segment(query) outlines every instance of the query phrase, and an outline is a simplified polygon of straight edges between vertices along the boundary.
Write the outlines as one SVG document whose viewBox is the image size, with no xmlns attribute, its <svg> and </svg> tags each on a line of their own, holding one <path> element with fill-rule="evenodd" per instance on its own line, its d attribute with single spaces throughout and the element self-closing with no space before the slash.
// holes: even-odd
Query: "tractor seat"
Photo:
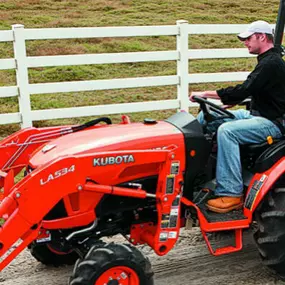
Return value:
<svg viewBox="0 0 285 285">
<path fill-rule="evenodd" d="M 280 159 L 285 155 L 285 136 L 274 140 L 272 144 L 268 144 L 268 141 L 258 144 L 254 144 L 244 145 L 240 146 L 242 160 L 247 163 L 247 168 L 252 170 L 255 174 L 257 172 L 261 173 L 265 171 L 271 167 Z"/>
<path fill-rule="evenodd" d="M 254 155 L 258 155 L 262 153 L 264 151 L 271 146 L 272 146 L 278 142 L 285 139 L 284 138 L 283 136 L 282 138 L 274 139 L 272 140 L 274 141 L 270 144 L 266 141 L 256 144 L 250 144 L 240 145 L 241 153 L 243 153 L 246 155 L 250 155 L 248 156 Z"/>
</svg>

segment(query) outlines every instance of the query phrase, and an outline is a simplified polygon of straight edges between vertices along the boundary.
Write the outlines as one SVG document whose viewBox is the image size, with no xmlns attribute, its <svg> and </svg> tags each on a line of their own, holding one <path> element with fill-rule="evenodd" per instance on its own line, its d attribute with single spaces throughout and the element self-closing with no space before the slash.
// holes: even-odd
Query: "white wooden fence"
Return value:
<svg viewBox="0 0 285 285">
<path fill-rule="evenodd" d="M 16 69 L 16 76 L 17 86 L 8 86 L 0 87 L 0 98 L 17 96 L 19 103 L 19 113 L 0 114 L 0 124 L 21 123 L 22 128 L 32 126 L 33 121 L 41 120 L 111 114 L 170 109 L 179 109 L 187 111 L 189 106 L 194 105 L 188 101 L 188 92 L 189 84 L 196 83 L 232 81 L 240 81 L 245 79 L 248 72 L 209 73 L 189 74 L 188 65 L 190 59 L 237 58 L 250 56 L 247 49 L 189 49 L 189 35 L 200 34 L 236 34 L 244 30 L 247 25 L 190 25 L 187 21 L 179 20 L 176 25 L 164 26 L 103 27 L 97 28 L 64 28 L 42 29 L 25 29 L 23 25 L 13 25 L 11 31 L 0 31 L 0 42 L 13 42 L 14 52 L 14 58 L 8 59 L 0 59 L 0 70 Z M 119 53 L 52 56 L 36 56 L 30 57 L 26 55 L 26 40 L 87 38 L 122 37 L 151 36 L 163 36 L 177 36 L 177 49 L 169 51 Z M 38 67 L 60 66 L 94 64 L 110 64 L 117 63 L 159 61 L 170 61 L 177 60 L 177 74 L 170 76 L 162 76 L 101 80 L 66 82 L 51 83 L 29 84 L 28 69 Z M 91 106 L 84 107 L 41 110 L 31 110 L 30 95 L 37 94 L 115 89 L 124 88 L 159 86 L 166 86 L 169 85 L 177 85 L 177 98 L 173 100 L 167 100 Z"/>
</svg>

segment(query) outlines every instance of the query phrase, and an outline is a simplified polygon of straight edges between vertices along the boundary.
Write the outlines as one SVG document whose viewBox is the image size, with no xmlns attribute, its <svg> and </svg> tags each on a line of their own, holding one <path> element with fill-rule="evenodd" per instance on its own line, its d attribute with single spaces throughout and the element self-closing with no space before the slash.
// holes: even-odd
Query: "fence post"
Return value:
<svg viewBox="0 0 285 285">
<path fill-rule="evenodd" d="M 16 62 L 16 76 L 17 84 L 19 91 L 19 95 L 18 99 L 19 105 L 19 109 L 21 116 L 22 120 L 21 124 L 21 128 L 30 127 L 32 126 L 31 113 L 31 109 L 29 89 L 29 83 L 28 72 L 26 52 L 26 47 L 24 33 L 24 26 L 18 24 L 16 25 L 12 25 L 12 28 L 14 36 L 14 40 L 13 44 L 14 50 L 14 55 Z"/>
<path fill-rule="evenodd" d="M 177 49 L 179 53 L 179 58 L 177 61 L 177 74 L 179 78 L 179 83 L 177 89 L 177 99 L 179 100 L 180 106 L 180 110 L 183 110 L 188 112 L 189 108 L 189 100 L 188 95 L 189 91 L 188 90 L 189 86 L 188 77 L 188 29 L 187 31 L 188 25 L 188 21 L 184 20 L 179 20 L 175 23 L 177 24 L 179 29 L 179 33 L 177 36 Z"/>
</svg>

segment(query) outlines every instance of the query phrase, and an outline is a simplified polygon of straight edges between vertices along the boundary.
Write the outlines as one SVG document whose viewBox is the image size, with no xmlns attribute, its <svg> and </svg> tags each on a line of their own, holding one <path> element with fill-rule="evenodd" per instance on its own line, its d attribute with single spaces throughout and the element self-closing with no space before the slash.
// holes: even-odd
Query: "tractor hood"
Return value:
<svg viewBox="0 0 285 285">
<path fill-rule="evenodd" d="M 39 149 L 30 159 L 29 165 L 34 169 L 58 157 L 63 156 L 101 152 L 105 151 L 149 149 L 159 149 L 170 145 L 183 143 L 183 134 L 174 126 L 166 122 L 161 121 L 153 124 L 136 123 L 117 125 L 111 125 L 94 128 L 66 135 L 51 141 Z"/>
</svg>

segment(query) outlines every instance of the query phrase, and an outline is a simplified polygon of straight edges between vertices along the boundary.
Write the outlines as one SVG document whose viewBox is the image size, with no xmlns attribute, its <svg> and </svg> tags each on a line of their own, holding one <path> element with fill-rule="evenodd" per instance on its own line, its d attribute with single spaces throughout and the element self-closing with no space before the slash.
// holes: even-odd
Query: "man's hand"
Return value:
<svg viewBox="0 0 285 285">
<path fill-rule="evenodd" d="M 228 109 L 234 107 L 236 105 L 223 105 L 222 108 L 224 109 Z"/>
<path fill-rule="evenodd" d="M 199 92 L 195 91 L 197 92 L 191 92 L 189 99 L 191 102 L 195 102 L 195 99 L 192 97 L 195 96 L 205 98 L 206 97 L 206 93 L 204 92 Z"/>
</svg>

